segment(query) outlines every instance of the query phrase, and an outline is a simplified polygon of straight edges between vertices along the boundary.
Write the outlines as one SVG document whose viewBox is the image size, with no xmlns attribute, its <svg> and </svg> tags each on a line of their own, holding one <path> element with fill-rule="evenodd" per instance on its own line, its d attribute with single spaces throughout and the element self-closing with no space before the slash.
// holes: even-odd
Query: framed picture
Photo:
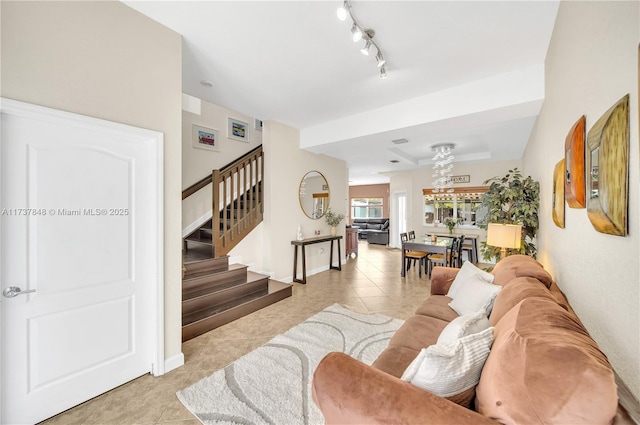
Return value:
<svg viewBox="0 0 640 425">
<path fill-rule="evenodd" d="M 561 228 L 565 228 L 565 184 L 564 180 L 565 172 L 565 158 L 555 165 L 553 179 L 552 217 L 555 225 Z"/>
<path fill-rule="evenodd" d="M 228 118 L 228 137 L 232 139 L 239 140 L 245 142 L 249 142 L 249 128 L 247 123 L 242 121 L 231 118 Z"/>
<path fill-rule="evenodd" d="M 584 114 L 571 128 L 565 140 L 565 197 L 567 204 L 570 208 L 583 208 L 586 206 L 585 193 L 585 118 Z"/>
<path fill-rule="evenodd" d="M 258 131 L 262 131 L 263 126 L 263 122 L 261 120 L 257 119 L 255 119 L 254 124 L 254 129 Z"/>
<path fill-rule="evenodd" d="M 464 183 L 469 183 L 470 181 L 470 175 L 459 175 L 455 176 L 451 176 L 451 182 L 455 184 Z"/>
<path fill-rule="evenodd" d="M 586 169 L 588 173 L 587 194 L 587 215 L 593 226 L 598 232 L 618 236 L 626 236 L 628 232 L 628 201 L 629 145 L 630 141 L 629 130 L 629 95 L 627 94 L 600 117 L 588 132 L 587 139 Z"/>
<path fill-rule="evenodd" d="M 219 142 L 219 132 L 216 130 L 207 128 L 193 124 L 192 129 L 192 145 L 197 148 L 205 149 L 215 151 L 220 151 Z"/>
</svg>

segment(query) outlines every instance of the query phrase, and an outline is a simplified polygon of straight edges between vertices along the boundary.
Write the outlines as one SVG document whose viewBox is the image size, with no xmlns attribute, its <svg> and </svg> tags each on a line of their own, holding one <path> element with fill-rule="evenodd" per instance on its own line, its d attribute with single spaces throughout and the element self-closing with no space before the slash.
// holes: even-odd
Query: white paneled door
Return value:
<svg viewBox="0 0 640 425">
<path fill-rule="evenodd" d="M 1 216 L 0 275 L 2 293 L 1 354 L 1 424 L 30 424 L 38 422 L 146 373 L 163 373 L 162 310 L 162 137 L 159 133 L 8 100 L 2 99 L 0 201 Z"/>
</svg>

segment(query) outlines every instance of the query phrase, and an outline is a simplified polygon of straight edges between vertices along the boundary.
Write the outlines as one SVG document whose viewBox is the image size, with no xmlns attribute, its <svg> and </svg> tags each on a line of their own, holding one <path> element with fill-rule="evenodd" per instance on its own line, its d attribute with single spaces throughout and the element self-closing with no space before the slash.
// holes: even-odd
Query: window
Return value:
<svg viewBox="0 0 640 425">
<path fill-rule="evenodd" d="M 351 198 L 351 214 L 352 218 L 382 218 L 383 210 L 383 198 Z"/>
<path fill-rule="evenodd" d="M 454 189 L 454 193 L 442 193 L 434 194 L 432 189 L 423 189 L 424 201 L 424 225 L 432 225 L 438 223 L 444 223 L 447 218 L 455 218 L 460 225 L 469 225 L 474 226 L 486 215 L 486 211 L 481 207 L 482 199 L 483 194 L 488 190 L 488 187 L 469 187 Z"/>
</svg>

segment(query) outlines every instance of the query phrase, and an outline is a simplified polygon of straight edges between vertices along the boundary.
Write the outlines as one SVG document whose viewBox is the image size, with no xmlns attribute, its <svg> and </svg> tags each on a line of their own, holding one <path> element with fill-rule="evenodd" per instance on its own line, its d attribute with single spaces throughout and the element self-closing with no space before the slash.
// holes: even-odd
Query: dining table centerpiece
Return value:
<svg viewBox="0 0 640 425">
<path fill-rule="evenodd" d="M 457 219 L 449 217 L 445 219 L 445 225 L 446 225 L 448 229 L 450 234 L 453 234 L 454 230 L 458 223 L 457 224 Z"/>
</svg>

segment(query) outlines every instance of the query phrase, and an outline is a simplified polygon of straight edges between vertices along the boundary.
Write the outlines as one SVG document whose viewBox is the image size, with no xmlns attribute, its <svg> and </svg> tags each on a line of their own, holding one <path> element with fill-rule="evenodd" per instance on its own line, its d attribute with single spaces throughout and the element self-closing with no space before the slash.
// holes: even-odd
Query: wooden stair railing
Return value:
<svg viewBox="0 0 640 425">
<path fill-rule="evenodd" d="M 263 220 L 264 204 L 263 184 L 264 170 L 264 157 L 261 145 L 240 158 L 226 165 L 218 170 L 213 170 L 211 175 L 204 178 L 184 190 L 182 194 L 182 200 L 212 183 L 212 258 L 226 255 Z"/>
</svg>

